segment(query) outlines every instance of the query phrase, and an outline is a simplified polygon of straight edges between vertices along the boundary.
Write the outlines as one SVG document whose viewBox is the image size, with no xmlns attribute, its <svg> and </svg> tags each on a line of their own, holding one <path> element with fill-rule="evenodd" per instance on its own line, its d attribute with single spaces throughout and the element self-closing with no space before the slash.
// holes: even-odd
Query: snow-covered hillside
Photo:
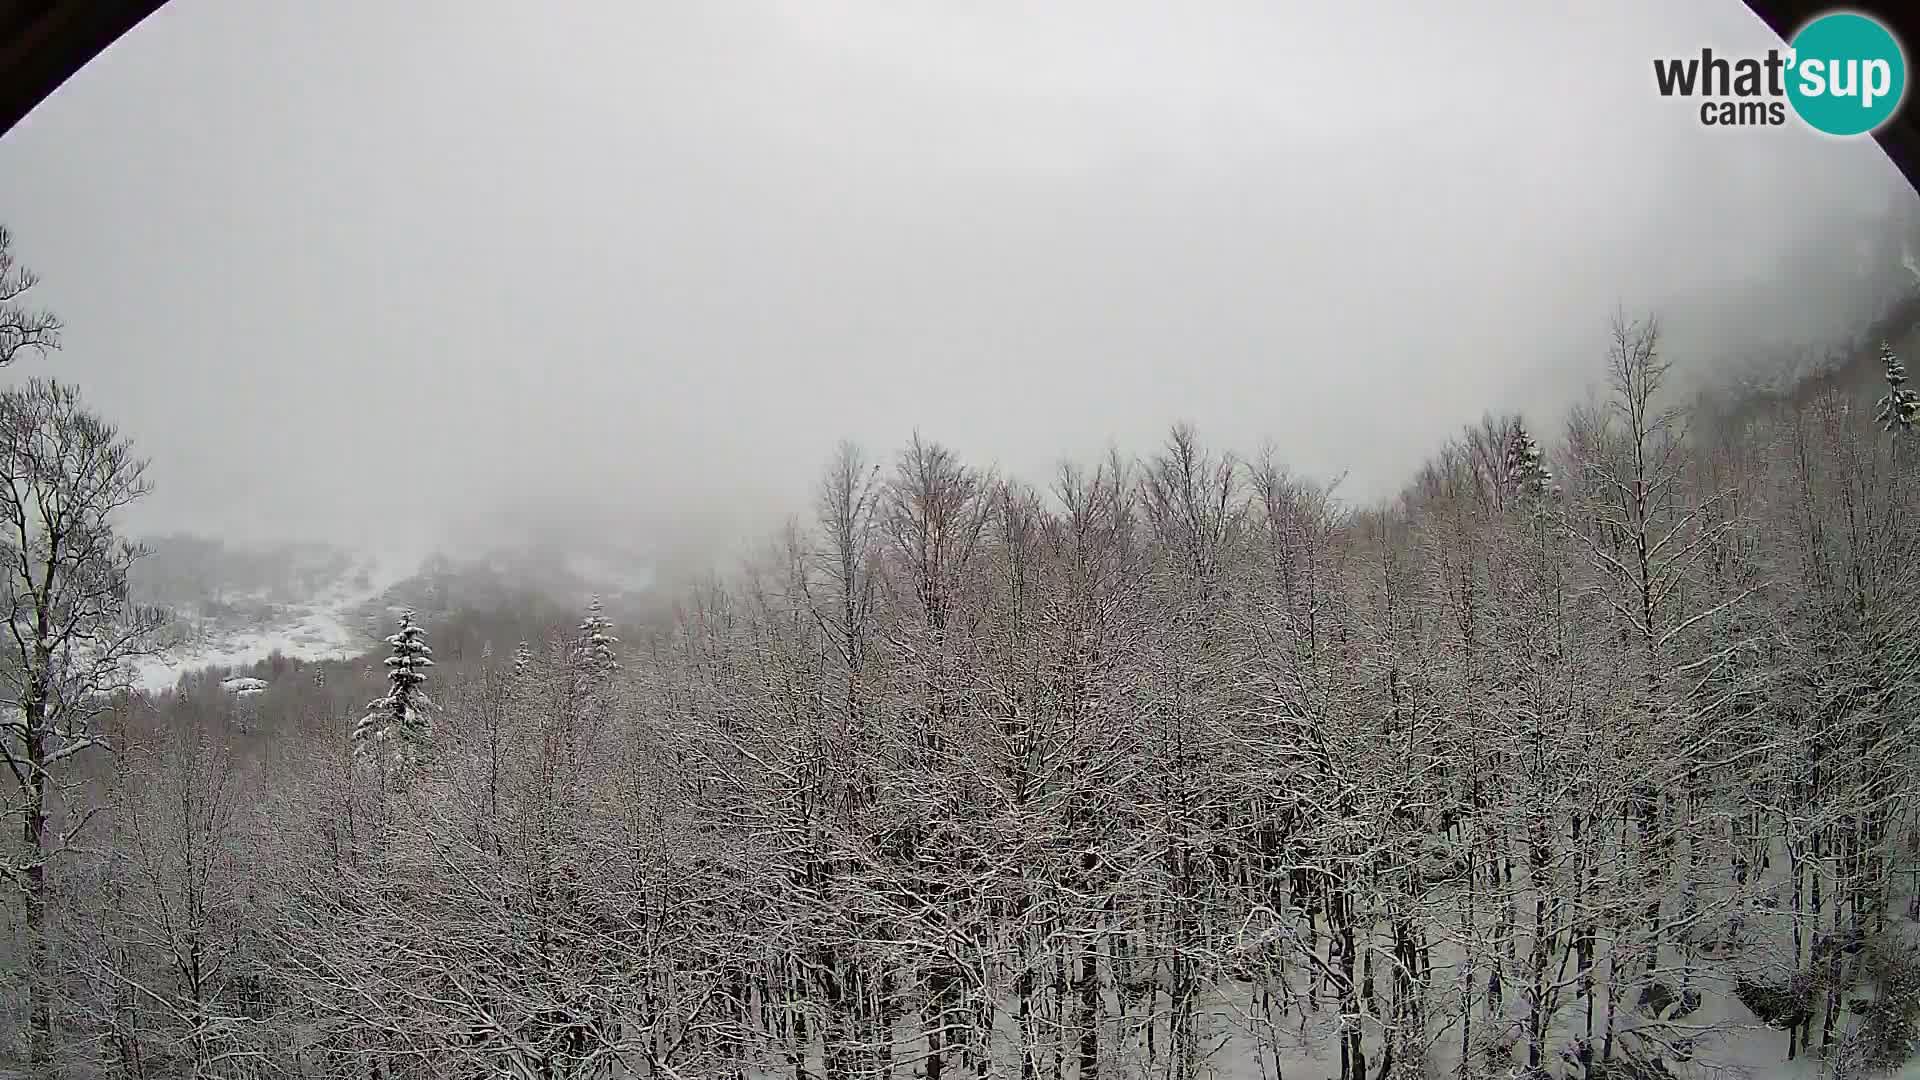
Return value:
<svg viewBox="0 0 1920 1080">
<path fill-rule="evenodd" d="M 457 556 L 418 552 L 378 555 L 313 544 L 241 548 L 203 537 L 176 535 L 152 540 L 153 554 L 136 566 L 135 590 L 141 602 L 158 605 L 174 613 L 166 650 L 135 665 L 133 687 L 153 693 L 175 686 L 182 674 L 210 667 L 241 668 L 278 653 L 296 660 L 346 659 L 364 653 L 391 631 L 392 614 L 411 607 L 431 623 L 457 610 L 529 610 L 535 597 L 572 612 L 594 594 L 603 594 L 611 611 L 628 613 L 654 583 L 645 559 L 616 552 L 529 547 L 476 548 L 476 554 Z"/>
<path fill-rule="evenodd" d="M 173 687 L 182 674 L 212 666 L 240 668 L 277 653 L 306 661 L 357 656 L 374 645 L 361 613 L 368 605 L 409 574 L 416 563 L 411 559 L 364 556 L 347 561 L 345 570 L 304 599 L 276 596 L 264 589 L 176 607 L 175 641 L 160 653 L 135 664 L 133 686 L 152 693 Z"/>
</svg>

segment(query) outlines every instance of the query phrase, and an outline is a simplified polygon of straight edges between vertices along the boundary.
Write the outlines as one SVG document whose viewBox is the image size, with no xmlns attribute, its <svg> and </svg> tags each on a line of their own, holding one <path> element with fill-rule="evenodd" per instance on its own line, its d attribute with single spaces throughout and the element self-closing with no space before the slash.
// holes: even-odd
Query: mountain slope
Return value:
<svg viewBox="0 0 1920 1080">
<path fill-rule="evenodd" d="M 610 614 L 621 622 L 636 618 L 652 595 L 653 577 L 645 561 L 627 554 L 556 550 L 550 547 L 497 548 L 480 555 L 452 557 L 437 552 L 424 558 L 370 555 L 312 543 L 240 548 L 207 538 L 176 534 L 147 541 L 154 553 L 135 568 L 135 600 L 163 607 L 173 614 L 162 652 L 135 665 L 133 688 L 151 693 L 175 687 L 181 675 L 208 667 L 243 668 L 277 653 L 299 660 L 349 659 L 377 648 L 400 609 L 415 609 L 432 632 L 476 613 L 494 630 L 506 622 L 570 625 L 591 595 L 603 595 Z"/>
</svg>

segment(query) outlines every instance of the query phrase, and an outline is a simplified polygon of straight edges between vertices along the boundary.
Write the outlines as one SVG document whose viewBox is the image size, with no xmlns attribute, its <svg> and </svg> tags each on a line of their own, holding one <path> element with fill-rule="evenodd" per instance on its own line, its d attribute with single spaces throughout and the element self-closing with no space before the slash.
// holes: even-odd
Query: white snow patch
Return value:
<svg viewBox="0 0 1920 1080">
<path fill-rule="evenodd" d="M 134 663 L 131 684 L 133 689 L 154 693 L 174 688 L 182 674 L 210 666 L 243 667 L 267 658 L 276 651 L 289 658 L 307 661 L 353 658 L 377 644 L 349 622 L 351 614 L 383 593 L 412 570 L 401 558 L 377 558 L 366 561 L 345 576 L 345 580 L 309 601 L 284 607 L 274 621 L 278 625 L 220 632 L 216 630 L 209 641 L 183 645 Z M 364 572 L 366 584 L 363 588 L 354 584 Z"/>
</svg>

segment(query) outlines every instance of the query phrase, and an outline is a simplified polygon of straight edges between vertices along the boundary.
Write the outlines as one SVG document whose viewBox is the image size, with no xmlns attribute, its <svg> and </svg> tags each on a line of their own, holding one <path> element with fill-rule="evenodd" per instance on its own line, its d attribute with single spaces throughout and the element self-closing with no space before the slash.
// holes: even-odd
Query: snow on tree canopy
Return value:
<svg viewBox="0 0 1920 1080">
<path fill-rule="evenodd" d="M 1517 489 L 1523 496 L 1536 497 L 1551 492 L 1551 474 L 1544 463 L 1544 456 L 1538 445 L 1524 427 L 1516 425 L 1508 450 L 1508 465 L 1510 474 Z"/>
<path fill-rule="evenodd" d="M 620 668 L 614 647 L 620 640 L 610 633 L 612 623 L 604 617 L 601 598 L 597 594 L 591 598 L 586 616 L 579 628 L 578 652 L 594 672 L 609 673 Z"/>
<path fill-rule="evenodd" d="M 1878 402 L 1879 409 L 1875 419 L 1889 432 L 1907 433 L 1912 430 L 1916 422 L 1920 422 L 1920 394 L 1906 388 L 1907 377 L 1902 363 L 1888 343 L 1882 342 L 1881 357 L 1889 390 Z"/>
<path fill-rule="evenodd" d="M 357 745 L 366 747 L 378 742 L 392 742 L 403 757 L 413 757 L 427 740 L 431 730 L 423 711 L 432 704 L 419 688 L 426 680 L 425 669 L 432 666 L 431 649 L 424 640 L 424 629 L 414 622 L 415 614 L 411 609 L 402 612 L 398 632 L 385 639 L 393 653 L 384 661 L 388 671 L 389 693 L 369 704 L 369 712 L 356 726 L 353 737 Z"/>
</svg>

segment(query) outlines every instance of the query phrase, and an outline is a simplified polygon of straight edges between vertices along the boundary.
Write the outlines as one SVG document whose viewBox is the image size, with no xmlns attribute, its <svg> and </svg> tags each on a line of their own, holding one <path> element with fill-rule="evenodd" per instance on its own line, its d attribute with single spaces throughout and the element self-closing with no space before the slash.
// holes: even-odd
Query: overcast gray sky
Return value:
<svg viewBox="0 0 1920 1080">
<path fill-rule="evenodd" d="M 1446 436 L 1490 407 L 1557 413 L 1597 371 L 1610 308 L 1659 306 L 1691 355 L 1821 334 L 1864 221 L 1910 191 L 1874 145 L 1785 129 L 1703 130 L 1693 107 L 1653 93 L 1652 56 L 1763 49 L 1777 40 L 1737 0 L 1336 4 L 759 0 L 530 4 L 466 0 L 173 0 L 0 140 L 0 214 L 70 328 L 63 354 L 13 371 L 72 378 L 152 456 L 158 486 L 141 524 L 346 539 L 376 528 L 416 534 L 512 507 L 521 517 L 601 502 L 636 535 L 708 520 L 718 508 L 803 510 L 803 488 L 840 436 L 891 452 L 917 427 L 976 460 L 1042 479 L 1057 458 L 1152 447 L 1171 420 L 1250 451 L 1267 437 L 1301 470 L 1350 471 L 1358 494 L 1389 491 Z"/>
</svg>

